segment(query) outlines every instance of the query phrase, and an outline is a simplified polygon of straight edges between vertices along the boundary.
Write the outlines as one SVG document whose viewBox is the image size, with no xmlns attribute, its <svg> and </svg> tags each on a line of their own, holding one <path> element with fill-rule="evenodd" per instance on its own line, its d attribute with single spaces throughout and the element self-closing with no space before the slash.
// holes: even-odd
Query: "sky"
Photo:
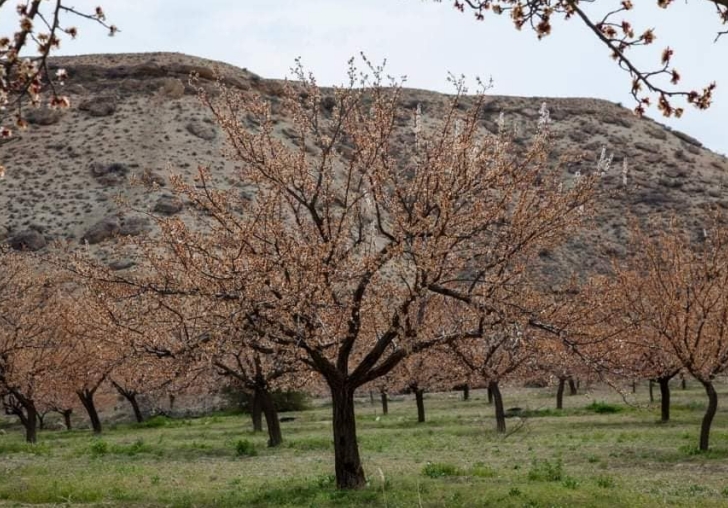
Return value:
<svg viewBox="0 0 728 508">
<path fill-rule="evenodd" d="M 452 7 L 452 1 L 412 0 L 74 0 L 71 4 L 78 9 L 91 9 L 100 2 L 109 20 L 122 30 L 116 37 L 108 37 L 103 29 L 78 19 L 71 22 L 81 30 L 77 40 L 64 40 L 59 54 L 114 53 L 165 51 L 180 52 L 221 61 L 244 67 L 268 79 L 289 77 L 295 58 L 300 57 L 305 67 L 314 72 L 321 85 L 341 84 L 345 79 L 347 60 L 363 51 L 372 62 L 386 61 L 389 74 L 406 77 L 409 87 L 445 92 L 453 91 L 447 80 L 448 73 L 466 76 L 474 86 L 476 77 L 493 80 L 492 94 L 549 97 L 596 97 L 633 107 L 629 78 L 609 57 L 608 51 L 579 20 L 555 20 L 552 35 L 540 41 L 528 30 L 517 32 L 507 17 L 487 16 L 485 21 L 476 21 L 471 12 L 460 13 Z M 688 107 L 682 119 L 664 120 L 655 108 L 647 115 L 691 135 L 713 150 L 728 155 L 728 38 L 713 42 L 721 26 L 709 2 L 676 2 L 668 9 L 658 9 L 655 0 L 638 0 L 636 10 L 627 14 L 637 32 L 654 27 L 658 38 L 653 48 L 640 48 L 633 52 L 635 61 L 650 67 L 658 62 L 661 50 L 668 45 L 676 51 L 673 62 L 683 77 L 683 87 L 699 89 L 713 80 L 718 83 L 713 106 L 706 112 Z M 14 20 L 4 12 L 0 20 L 0 34 L 12 33 Z M 618 0 L 603 0 L 595 3 L 601 10 L 619 5 Z"/>
</svg>

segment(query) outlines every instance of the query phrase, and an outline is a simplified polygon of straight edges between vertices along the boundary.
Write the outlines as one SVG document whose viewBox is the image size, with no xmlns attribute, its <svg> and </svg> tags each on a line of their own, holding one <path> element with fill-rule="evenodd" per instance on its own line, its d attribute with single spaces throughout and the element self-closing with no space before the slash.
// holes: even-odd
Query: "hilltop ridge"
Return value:
<svg viewBox="0 0 728 508">
<path fill-rule="evenodd" d="M 41 109 L 26 111 L 30 127 L 12 140 L 0 144 L 0 162 L 10 169 L 0 188 L 0 237 L 15 246 L 33 250 L 45 248 L 53 240 L 63 239 L 80 245 L 88 241 L 108 263 L 119 263 L 113 250 L 114 235 L 138 234 L 152 227 L 145 214 L 121 210 L 114 197 L 121 196 L 137 210 L 173 215 L 185 213 L 185 205 L 170 194 L 166 180 L 170 172 L 191 176 L 199 165 L 210 165 L 223 186 L 246 187 L 236 174 L 235 162 L 226 160 L 221 153 L 226 141 L 187 80 L 191 72 L 199 75 L 200 85 L 213 91 L 217 71 L 227 85 L 266 96 L 275 104 L 282 93 L 281 81 L 262 78 L 247 69 L 177 53 L 146 53 L 138 54 L 89 55 L 52 58 L 50 66 L 66 68 L 68 75 L 63 92 L 70 96 L 72 107 L 65 111 Z M 728 159 L 704 148 L 698 140 L 646 118 L 636 118 L 630 110 L 605 100 L 584 98 L 512 97 L 489 95 L 482 113 L 483 127 L 494 132 L 500 113 L 522 141 L 534 133 L 540 105 L 546 101 L 554 121 L 554 156 L 576 149 L 589 155 L 582 163 L 566 167 L 568 173 L 595 163 L 603 147 L 613 156 L 613 172 L 605 178 L 608 184 L 618 186 L 620 164 L 627 159 L 631 185 L 610 199 L 598 226 L 572 242 L 573 248 L 552 262 L 588 268 L 596 253 L 613 249 L 624 241 L 627 214 L 678 213 L 699 229 L 698 211 L 709 206 L 728 208 Z M 447 103 L 447 95 L 422 90 L 404 89 L 402 97 L 402 116 L 398 121 L 397 143 L 409 141 L 412 110 L 420 103 L 424 118 L 435 122 Z M 282 137 L 292 137 L 289 120 L 274 108 L 277 131 Z M 156 181 L 161 186 L 157 192 L 128 184 L 132 175 Z"/>
</svg>

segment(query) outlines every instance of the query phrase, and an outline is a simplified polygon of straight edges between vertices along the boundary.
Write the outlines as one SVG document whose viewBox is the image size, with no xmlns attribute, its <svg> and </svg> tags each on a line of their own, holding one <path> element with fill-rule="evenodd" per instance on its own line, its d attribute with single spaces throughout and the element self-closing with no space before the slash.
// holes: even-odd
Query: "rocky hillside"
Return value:
<svg viewBox="0 0 728 508">
<path fill-rule="evenodd" d="M 122 212 L 114 197 L 122 195 L 137 209 L 172 215 L 185 213 L 185 206 L 165 190 L 169 172 L 192 174 L 199 164 L 212 166 L 225 185 L 245 187 L 235 174 L 235 165 L 221 156 L 224 139 L 187 80 L 191 72 L 199 73 L 203 85 L 212 85 L 216 66 L 228 85 L 265 94 L 275 102 L 281 91 L 280 83 L 228 65 L 178 54 L 151 53 L 123 55 L 95 55 L 54 59 L 52 66 L 65 68 L 70 76 L 64 86 L 74 105 L 67 111 L 34 110 L 28 112 L 29 129 L 10 141 L 0 144 L 0 163 L 8 167 L 8 175 L 0 184 L 0 238 L 16 248 L 45 249 L 55 238 L 94 245 L 102 259 L 124 268 L 113 252 L 114 236 L 139 234 L 151 227 L 143 213 Z M 591 155 L 583 164 L 593 166 L 603 146 L 615 157 L 610 177 L 616 188 L 622 159 L 629 161 L 630 188 L 610 199 L 598 225 L 572 241 L 569 249 L 558 256 L 558 265 L 589 267 L 599 257 L 590 255 L 619 248 L 624 234 L 627 210 L 639 214 L 674 211 L 688 218 L 712 203 L 728 209 L 728 159 L 707 150 L 697 140 L 646 118 L 638 120 L 628 109 L 600 99 L 555 99 L 491 96 L 483 113 L 483 127 L 494 131 L 500 112 L 524 140 L 534 132 L 540 104 L 547 101 L 555 127 L 557 154 L 576 149 Z M 406 90 L 402 108 L 422 107 L 424 118 L 436 119 L 446 105 L 445 95 L 418 90 Z M 128 182 L 132 176 L 155 181 L 162 185 L 158 193 Z M 286 136 L 287 120 L 278 117 L 280 135 Z M 411 126 L 411 115 L 402 114 L 401 127 Z M 406 141 L 407 129 L 402 128 L 402 142 Z M 573 172 L 580 168 L 574 164 L 567 170 Z M 549 253 L 544 251 L 543 256 L 548 265 Z"/>
</svg>

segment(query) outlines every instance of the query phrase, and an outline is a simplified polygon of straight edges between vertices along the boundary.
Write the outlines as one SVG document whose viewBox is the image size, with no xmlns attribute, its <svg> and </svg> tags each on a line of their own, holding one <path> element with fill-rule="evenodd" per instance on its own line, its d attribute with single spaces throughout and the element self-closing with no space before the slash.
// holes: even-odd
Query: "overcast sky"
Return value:
<svg viewBox="0 0 728 508">
<path fill-rule="evenodd" d="M 531 31 L 517 32 L 506 17 L 487 16 L 485 21 L 477 22 L 469 11 L 463 14 L 453 9 L 451 0 L 439 3 L 429 0 L 77 0 L 70 3 L 80 9 L 102 4 L 110 21 L 122 29 L 116 38 L 107 37 L 103 30 L 77 19 L 72 23 L 82 30 L 77 41 L 64 40 L 62 54 L 167 51 L 181 52 L 231 63 L 269 78 L 285 78 L 298 55 L 324 86 L 343 82 L 348 58 L 363 52 L 375 62 L 386 58 L 390 74 L 407 76 L 407 86 L 448 92 L 447 73 L 494 79 L 494 94 L 531 96 L 594 97 L 611 100 L 632 108 L 629 77 L 609 59 L 607 50 L 578 20 L 554 22 L 554 34 L 539 42 Z M 684 77 L 684 87 L 699 88 L 713 80 L 718 82 L 713 108 L 705 113 L 689 108 L 682 119 L 665 122 L 693 136 L 715 151 L 728 155 L 728 39 L 713 43 L 720 24 L 708 1 L 676 2 L 669 10 L 657 9 L 655 0 L 639 0 L 637 11 L 629 14 L 637 32 L 649 27 L 657 28 L 657 42 L 653 50 L 638 49 L 634 59 L 655 65 L 659 52 L 666 44 L 675 49 L 674 63 Z M 4 11 L 0 34 L 6 34 L 13 30 Z M 596 2 L 602 8 L 618 5 L 617 0 Z M 660 114 L 654 109 L 648 113 L 656 119 Z"/>
</svg>

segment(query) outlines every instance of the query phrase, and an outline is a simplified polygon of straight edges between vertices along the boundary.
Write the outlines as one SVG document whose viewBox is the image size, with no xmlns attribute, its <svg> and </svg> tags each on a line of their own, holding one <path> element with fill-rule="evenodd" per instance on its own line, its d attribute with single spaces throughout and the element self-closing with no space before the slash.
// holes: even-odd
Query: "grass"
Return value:
<svg viewBox="0 0 728 508">
<path fill-rule="evenodd" d="M 294 413 L 295 421 L 282 424 L 284 444 L 276 449 L 268 449 L 266 433 L 253 433 L 247 416 L 218 414 L 202 418 L 182 420 L 157 419 L 144 424 L 117 424 L 97 439 L 86 430 L 41 432 L 38 446 L 25 445 L 19 428 L 0 418 L 6 434 L 0 436 L 0 506 L 37 505 L 143 507 L 270 507 L 390 507 L 601 507 L 728 506 L 728 444 L 728 416 L 722 406 L 714 422 L 710 453 L 696 451 L 703 393 L 696 386 L 687 391 L 675 390 L 672 422 L 659 425 L 659 406 L 647 406 L 645 386 L 638 393 L 638 406 L 626 406 L 617 395 L 601 388 L 587 395 L 565 397 L 565 410 L 553 410 L 553 390 L 504 387 L 505 404 L 523 408 L 518 417 L 508 419 L 509 430 L 519 429 L 506 437 L 495 434 L 491 407 L 486 404 L 484 392 L 472 391 L 470 401 L 461 401 L 457 394 L 431 394 L 426 401 L 428 422 L 417 424 L 414 400 L 406 396 L 390 402 L 390 414 L 382 417 L 379 406 L 362 397 L 357 404 L 359 442 L 369 485 L 358 492 L 339 492 L 334 487 L 330 405 L 316 400 L 310 410 Z"/>
</svg>

